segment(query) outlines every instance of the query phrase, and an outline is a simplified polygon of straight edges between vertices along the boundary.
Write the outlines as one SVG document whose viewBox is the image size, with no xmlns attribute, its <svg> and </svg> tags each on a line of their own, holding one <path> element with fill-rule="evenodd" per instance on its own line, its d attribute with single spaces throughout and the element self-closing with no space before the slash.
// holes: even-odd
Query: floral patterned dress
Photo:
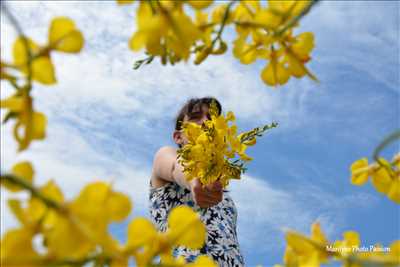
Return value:
<svg viewBox="0 0 400 267">
<path fill-rule="evenodd" d="M 244 261 L 239 248 L 236 229 L 237 215 L 237 211 L 233 201 L 226 190 L 223 194 L 223 200 L 215 206 L 208 208 L 202 208 L 195 204 L 189 190 L 180 186 L 173 181 L 161 187 L 153 188 L 150 183 L 150 216 L 153 222 L 157 227 L 159 231 L 165 231 L 167 228 L 167 221 L 170 210 L 175 207 L 181 205 L 187 205 L 200 214 L 201 219 L 206 226 L 208 232 L 205 245 L 199 250 L 193 250 L 183 247 L 177 247 L 174 251 L 174 256 L 184 256 L 188 262 L 194 261 L 199 254 L 207 254 L 222 267 L 229 266 L 244 266 Z"/>
</svg>

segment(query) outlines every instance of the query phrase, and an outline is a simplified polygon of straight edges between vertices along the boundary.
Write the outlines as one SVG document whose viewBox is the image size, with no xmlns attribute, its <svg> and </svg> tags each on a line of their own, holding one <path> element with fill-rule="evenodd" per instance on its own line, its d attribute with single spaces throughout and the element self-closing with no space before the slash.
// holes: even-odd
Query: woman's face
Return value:
<svg viewBox="0 0 400 267">
<path fill-rule="evenodd" d="M 185 115 L 183 121 L 184 122 L 190 122 L 195 123 L 199 125 L 202 125 L 205 121 L 210 119 L 209 109 L 207 105 L 203 105 L 196 110 L 195 108 L 189 115 Z M 174 138 L 175 142 L 179 145 L 184 145 L 188 143 L 188 139 L 187 138 L 184 134 L 182 130 L 178 131 L 174 131 Z"/>
</svg>

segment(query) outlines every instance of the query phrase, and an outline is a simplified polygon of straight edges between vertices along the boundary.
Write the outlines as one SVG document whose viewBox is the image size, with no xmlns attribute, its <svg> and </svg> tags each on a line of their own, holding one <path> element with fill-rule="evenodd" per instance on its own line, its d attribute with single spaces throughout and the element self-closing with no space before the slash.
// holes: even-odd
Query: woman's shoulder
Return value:
<svg viewBox="0 0 400 267">
<path fill-rule="evenodd" d="M 177 151 L 178 150 L 174 147 L 170 146 L 163 146 L 159 148 L 155 154 L 156 156 L 161 155 L 176 155 Z"/>
</svg>

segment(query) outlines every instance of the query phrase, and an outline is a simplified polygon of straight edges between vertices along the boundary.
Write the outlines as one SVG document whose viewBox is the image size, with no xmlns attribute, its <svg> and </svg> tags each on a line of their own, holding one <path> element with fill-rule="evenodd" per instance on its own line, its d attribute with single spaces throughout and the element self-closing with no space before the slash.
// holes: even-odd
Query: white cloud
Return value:
<svg viewBox="0 0 400 267">
<path fill-rule="evenodd" d="M 114 159 L 103 154 L 99 154 L 93 147 L 80 137 L 78 131 L 66 125 L 54 125 L 53 123 L 51 132 L 45 142 L 33 143 L 32 147 L 27 151 L 19 154 L 15 153 L 15 143 L 10 134 L 9 126 L 1 128 L 1 144 L 7 144 L 7 152 L 2 148 L 1 162 L 2 170 L 8 170 L 17 162 L 24 160 L 30 160 L 34 166 L 35 172 L 35 185 L 44 185 L 49 179 L 54 179 L 64 193 L 67 199 L 71 199 L 79 193 L 83 186 L 90 182 L 100 180 L 112 182 L 116 190 L 123 192 L 130 196 L 135 206 L 135 214 L 146 214 L 149 181 L 151 172 L 145 164 L 137 165 L 133 162 L 121 162 Z M 16 227 L 16 221 L 6 206 L 6 201 L 12 194 L 1 188 L 1 208 L 2 212 L 1 221 L 2 226 L 1 229 L 2 233 L 11 227 Z M 16 197 L 21 198 L 20 193 Z"/>
<path fill-rule="evenodd" d="M 50 178 L 54 178 L 70 198 L 86 183 L 95 179 L 115 180 L 115 187 L 131 195 L 139 214 L 145 209 L 150 171 L 148 161 L 141 167 L 142 162 L 129 159 L 125 162 L 118 161 L 110 155 L 100 153 L 96 147 L 99 137 L 109 141 L 110 146 L 115 145 L 109 132 L 93 132 L 94 145 L 83 138 L 78 128 L 92 129 L 110 119 L 118 120 L 120 115 L 133 114 L 138 131 L 148 126 L 150 121 L 172 116 L 189 96 L 213 95 L 222 100 L 226 109 L 235 111 L 240 119 L 262 121 L 280 118 L 293 129 L 302 125 L 302 119 L 310 112 L 304 109 L 304 102 L 311 93 L 310 88 L 314 86 L 308 80 L 289 84 L 288 88 L 281 88 L 279 94 L 267 87 L 260 81 L 258 64 L 250 66 L 239 66 L 230 54 L 213 58 L 199 66 L 183 63 L 173 67 L 165 67 L 156 62 L 137 71 L 131 70 L 132 63 L 143 55 L 131 53 L 127 47 L 129 37 L 134 31 L 134 20 L 130 7 L 119 7 L 113 2 L 25 2 L 9 2 L 11 8 L 29 35 L 41 42 L 46 42 L 48 24 L 53 16 L 66 15 L 74 19 L 86 38 L 86 46 L 80 55 L 53 54 L 59 83 L 53 87 L 38 86 L 34 89 L 36 107 L 50 116 L 47 141 L 33 144 L 31 151 L 20 155 L 15 154 L 15 144 L 10 135 L 10 125 L 1 128 L 1 167 L 8 170 L 18 160 L 31 159 L 37 171 L 37 183 L 42 183 Z M 282 244 L 282 238 L 275 234 L 282 225 L 306 232 L 313 219 L 319 218 L 329 234 L 335 231 L 342 221 L 331 221 L 348 198 L 336 203 L 336 198 L 317 188 L 302 189 L 297 192 L 278 189 L 255 178 L 246 175 L 240 183 L 232 182 L 232 193 L 235 197 L 239 212 L 239 230 L 245 246 L 253 246 L 261 235 L 269 242 L 260 246 L 272 250 L 278 244 Z M 357 14 L 362 4 L 354 6 L 326 2 L 316 8 L 304 25 L 312 30 L 317 29 L 317 46 L 333 49 L 328 43 L 338 45 L 345 38 L 337 38 L 336 34 L 360 32 L 350 36 L 352 41 L 343 45 L 343 56 L 331 54 L 321 58 L 320 65 L 330 61 L 348 63 L 348 55 L 352 64 L 392 87 L 398 83 L 383 67 L 394 63 L 388 44 L 397 44 L 398 28 L 389 27 L 378 36 L 366 31 Z M 9 59 L 12 43 L 16 35 L 2 15 L 1 22 L 2 55 Z M 15 220 L 5 211 L 5 200 L 8 196 L 2 191 L 1 201 L 2 219 L 2 231 L 15 224 Z M 366 58 L 350 46 L 354 42 L 361 47 L 366 46 L 373 56 Z M 364 21 L 381 13 L 372 10 L 362 9 Z M 11 92 L 2 84 L 2 98 Z M 77 111 L 84 108 L 87 116 L 81 116 Z M 259 232 L 244 229 L 245 227 L 263 231 Z M 381 22 L 377 21 L 368 26 L 374 27 Z"/>
<path fill-rule="evenodd" d="M 248 175 L 244 175 L 241 181 L 232 181 L 230 184 L 231 194 L 236 204 L 238 211 L 238 226 L 239 240 L 243 249 L 249 251 L 253 248 L 258 247 L 257 252 L 272 252 L 283 251 L 285 243 L 284 238 L 284 229 L 292 229 L 303 233 L 309 236 L 311 224 L 315 221 L 319 221 L 325 234 L 331 239 L 343 230 L 346 220 L 346 210 L 351 207 L 365 207 L 364 202 L 372 205 L 377 199 L 369 195 L 363 194 L 344 195 L 338 196 L 312 185 L 298 185 L 294 186 L 290 189 L 280 189 L 263 180 Z"/>
<path fill-rule="evenodd" d="M 117 114 L 134 114 L 139 121 L 163 118 L 166 113 L 175 113 L 185 100 L 194 96 L 213 95 L 220 99 L 227 110 L 234 110 L 239 118 L 262 122 L 280 118 L 293 122 L 292 127 L 299 124 L 299 117 L 302 112 L 301 101 L 307 93 L 307 83 L 298 83 L 296 90 L 290 90 L 286 93 L 278 94 L 263 84 L 259 76 L 262 66 L 240 66 L 230 53 L 219 57 L 212 58 L 200 66 L 182 63 L 175 66 L 161 66 L 158 60 L 151 65 L 135 71 L 130 68 L 135 60 L 142 58 L 143 54 L 132 53 L 128 48 L 128 40 L 135 28 L 132 7 L 118 7 L 114 2 L 102 3 L 63 3 L 43 2 L 27 3 L 10 2 L 10 10 L 17 14 L 27 32 L 36 40 L 45 41 L 47 34 L 47 26 L 53 16 L 66 15 L 74 19 L 78 27 L 83 30 L 86 40 L 85 49 L 78 55 L 53 54 L 58 81 L 58 85 L 48 88 L 38 85 L 35 91 L 38 106 L 42 107 L 44 111 L 55 112 L 72 117 L 78 107 L 93 105 L 110 108 Z M 15 36 L 6 20 L 2 22 L 2 48 L 6 58 L 10 58 L 11 46 Z M 100 114 L 96 111 L 94 120 L 101 120 Z M 107 15 L 101 16 L 106 11 Z"/>
<path fill-rule="evenodd" d="M 314 60 L 321 66 L 315 71 L 325 77 L 329 77 L 334 73 L 324 71 L 326 65 L 331 67 L 334 63 L 337 67 L 350 66 L 361 72 L 365 72 L 374 79 L 381 82 L 394 91 L 399 92 L 399 24 L 399 2 L 394 1 L 371 1 L 367 2 L 353 1 L 349 2 L 333 1 L 320 1 L 320 4 L 315 7 L 309 16 L 305 17 L 301 27 L 301 31 L 309 30 L 315 32 L 316 38 L 316 48 L 314 54 Z"/>
</svg>

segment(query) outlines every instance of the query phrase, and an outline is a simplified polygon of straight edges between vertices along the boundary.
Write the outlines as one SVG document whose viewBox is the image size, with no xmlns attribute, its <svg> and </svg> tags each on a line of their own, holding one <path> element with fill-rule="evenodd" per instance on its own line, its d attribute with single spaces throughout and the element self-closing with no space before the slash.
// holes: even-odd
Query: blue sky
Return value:
<svg viewBox="0 0 400 267">
<path fill-rule="evenodd" d="M 85 48 L 79 56 L 54 55 L 59 83 L 52 87 L 35 86 L 36 107 L 49 117 L 48 137 L 45 142 L 35 143 L 29 151 L 15 154 L 16 145 L 10 134 L 10 125 L 1 126 L 1 167 L 8 170 L 18 160 L 31 159 L 37 171 L 37 181 L 40 185 L 52 177 L 59 183 L 68 197 L 74 196 L 85 183 L 98 179 L 114 182 L 116 188 L 130 195 L 134 204 L 132 216 L 147 216 L 148 185 L 153 155 L 160 146 L 173 144 L 171 138 L 174 116 L 185 100 L 192 96 L 214 95 L 221 101 L 225 109 L 234 111 L 240 128 L 244 130 L 275 120 L 281 125 L 262 138 L 248 153 L 255 158 L 242 180 L 231 182 L 230 191 L 239 211 L 238 231 L 241 248 L 248 266 L 259 264 L 268 266 L 281 262 L 285 245 L 283 228 L 292 228 L 308 234 L 311 223 L 318 219 L 330 240 L 340 239 L 343 231 L 355 230 L 360 233 L 363 246 L 369 246 L 379 242 L 385 246 L 400 238 L 400 208 L 375 191 L 369 183 L 362 187 L 352 186 L 349 181 L 349 167 L 353 161 L 364 156 L 371 157 L 374 147 L 387 135 L 400 127 L 399 55 L 399 2 L 393 1 L 323 1 L 302 21 L 297 32 L 314 31 L 316 44 L 309 67 L 319 77 L 319 84 L 306 79 L 292 79 L 287 85 L 274 89 L 266 87 L 258 76 L 266 62 L 260 61 L 252 65 L 240 65 L 230 53 L 210 59 L 200 66 L 185 63 L 172 67 L 161 66 L 157 61 L 136 71 L 130 69 L 134 60 L 143 58 L 143 54 L 129 51 L 127 41 L 135 29 L 133 6 L 119 7 L 113 2 L 12 2 L 8 4 L 29 35 L 39 42 L 45 42 L 49 23 L 53 16 L 65 15 L 74 19 L 86 38 Z M 2 15 L 1 20 L 1 53 L 8 60 L 16 34 Z M 1 232 L 17 225 L 5 206 L 5 200 L 10 194 L 2 190 L 1 201 Z M 111 227 L 113 234 L 122 240 L 127 222 Z M 383 155 L 390 159 L 400 147 L 396 144 L 384 151 Z M 12 92 L 7 85 L 2 83 L 1 97 L 7 96 Z M 229 40 L 232 36 L 228 31 L 225 36 Z"/>
</svg>

